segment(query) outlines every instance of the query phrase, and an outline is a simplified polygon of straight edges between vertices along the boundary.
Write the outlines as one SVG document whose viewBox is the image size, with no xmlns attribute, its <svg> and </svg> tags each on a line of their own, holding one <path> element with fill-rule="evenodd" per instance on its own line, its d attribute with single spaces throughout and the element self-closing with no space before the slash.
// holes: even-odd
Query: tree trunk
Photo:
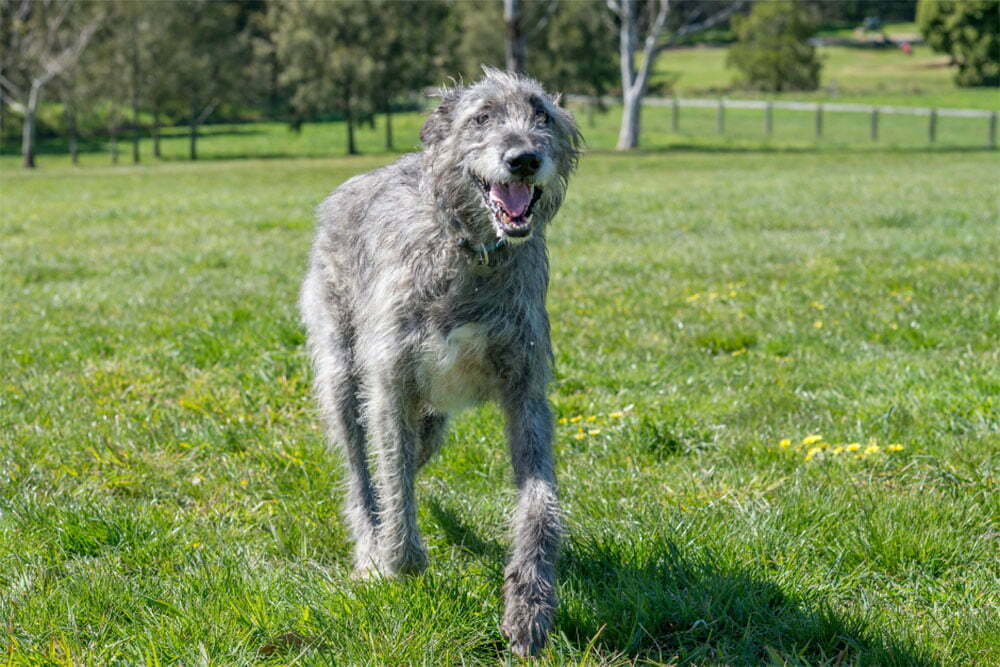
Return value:
<svg viewBox="0 0 1000 667">
<path fill-rule="evenodd" d="M 506 69 L 511 72 L 524 74 L 526 70 L 526 41 L 523 28 L 523 20 L 521 0 L 504 0 L 504 18 L 506 26 Z"/>
<path fill-rule="evenodd" d="M 349 106 L 346 113 L 347 141 L 347 155 L 353 155 L 357 154 L 355 142 L 353 111 Z"/>
<path fill-rule="evenodd" d="M 75 111 L 73 111 L 72 106 L 67 105 L 66 117 L 68 134 L 68 146 L 72 165 L 78 166 L 79 162 L 78 151 L 78 137 Z"/>
<path fill-rule="evenodd" d="M 642 95 L 626 93 L 623 97 L 623 107 L 620 131 L 616 148 L 620 150 L 626 150 L 637 148 L 639 143 L 641 116 Z"/>
<path fill-rule="evenodd" d="M 197 160 L 197 150 L 198 126 L 193 117 L 189 123 L 189 158 L 193 161 Z"/>
<path fill-rule="evenodd" d="M 153 146 L 153 155 L 156 159 L 161 157 L 160 144 L 160 112 L 158 108 L 154 110 L 154 121 L 152 130 Z"/>
<path fill-rule="evenodd" d="M 22 163 L 24 168 L 29 169 L 35 168 L 35 118 L 40 95 L 40 91 L 37 86 L 32 86 L 27 103 L 25 107 L 22 131 Z"/>
<path fill-rule="evenodd" d="M 2 147 L 4 143 L 4 138 L 6 126 L 6 102 L 4 98 L 5 96 L 2 88 L 0 88 L 0 147 Z M 0 73 L 2 73 L 1 69 Z"/>
<path fill-rule="evenodd" d="M 133 100 L 133 126 L 132 149 L 132 155 L 133 163 L 138 164 L 140 161 L 140 133 L 141 129 L 140 125 L 138 104 L 136 100 Z"/>
<path fill-rule="evenodd" d="M 138 21 L 138 15 L 132 12 L 132 21 L 131 26 L 132 32 L 130 60 L 131 72 L 130 83 L 133 118 L 132 157 L 134 164 L 138 164 L 140 160 L 140 130 L 139 105 L 141 70 L 139 54 Z"/>
<path fill-rule="evenodd" d="M 386 150 L 391 151 L 394 149 L 393 143 L 392 114 L 391 109 L 387 108 L 385 113 L 386 121 L 386 127 L 385 144 Z"/>
<path fill-rule="evenodd" d="M 117 165 L 119 161 L 118 138 L 118 130 L 117 123 L 110 128 L 111 150 L 111 156 L 112 164 Z"/>
</svg>

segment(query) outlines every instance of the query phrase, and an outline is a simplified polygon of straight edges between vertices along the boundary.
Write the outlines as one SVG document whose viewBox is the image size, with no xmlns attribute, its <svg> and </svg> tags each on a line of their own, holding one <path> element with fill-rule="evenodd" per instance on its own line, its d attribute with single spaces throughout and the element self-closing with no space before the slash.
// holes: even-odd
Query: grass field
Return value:
<svg viewBox="0 0 1000 667">
<path fill-rule="evenodd" d="M 789 92 L 776 95 L 765 95 L 734 89 L 733 84 L 737 71 L 726 67 L 726 48 L 694 47 L 665 51 L 657 62 L 657 80 L 675 82 L 676 92 L 682 96 L 713 96 L 724 93 L 734 97 L 768 97 L 782 99 L 889 105 L 971 108 L 995 110 L 1000 108 L 1000 93 L 994 88 L 958 88 L 953 81 L 955 69 L 948 65 L 948 56 L 936 53 L 929 46 L 917 45 L 909 57 L 897 48 L 884 49 L 843 46 L 822 46 L 816 50 L 823 64 L 820 90 L 813 92 Z"/>
<path fill-rule="evenodd" d="M 556 451 L 568 532 L 559 578 L 560 608 L 546 662 L 746 664 L 997 664 L 1000 660 L 1000 493 L 1000 294 L 996 153 L 972 150 L 848 149 L 791 142 L 756 148 L 651 134 L 645 152 L 624 156 L 601 150 L 613 140 L 613 118 L 588 131 L 590 146 L 550 240 L 553 271 L 550 302 L 558 370 L 551 396 L 558 416 Z M 301 138 L 282 143 L 283 128 L 225 128 L 202 143 L 207 160 L 108 167 L 104 155 L 88 155 L 81 170 L 47 155 L 36 173 L 22 173 L 10 157 L 0 163 L 0 655 L 12 664 L 487 663 L 508 659 L 498 628 L 506 520 L 513 500 L 499 414 L 489 406 L 460 417 L 441 456 L 421 474 L 418 495 L 432 563 L 427 574 L 397 582 L 364 585 L 349 581 L 349 545 L 338 515 L 338 460 L 324 449 L 312 403 L 294 302 L 310 238 L 312 206 L 342 180 L 392 157 L 283 159 L 340 151 L 342 127 L 309 125 Z M 400 118 L 400 145 L 413 141 L 417 118 Z M 379 135 L 367 131 L 362 149 L 377 150 Z M 183 137 L 167 142 L 168 155 L 180 157 Z M 251 153 L 273 156 L 267 160 L 226 160 Z"/>
</svg>

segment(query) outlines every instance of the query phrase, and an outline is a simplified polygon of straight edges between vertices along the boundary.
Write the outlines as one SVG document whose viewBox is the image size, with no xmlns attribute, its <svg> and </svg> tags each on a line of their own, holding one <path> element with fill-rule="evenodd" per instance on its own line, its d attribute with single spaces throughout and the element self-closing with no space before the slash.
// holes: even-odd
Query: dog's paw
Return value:
<svg viewBox="0 0 1000 667">
<path fill-rule="evenodd" d="M 428 554 L 422 544 L 408 544 L 405 548 L 381 552 L 376 560 L 375 564 L 378 570 L 383 576 L 392 577 L 399 575 L 408 575 L 417 574 L 425 570 L 428 565 Z"/>
<path fill-rule="evenodd" d="M 503 635 L 507 638 L 511 652 L 520 657 L 526 657 L 535 656 L 546 645 L 548 633 L 552 623 L 552 605 L 544 602 L 509 601 L 506 608 L 503 621 L 500 628 Z"/>
</svg>

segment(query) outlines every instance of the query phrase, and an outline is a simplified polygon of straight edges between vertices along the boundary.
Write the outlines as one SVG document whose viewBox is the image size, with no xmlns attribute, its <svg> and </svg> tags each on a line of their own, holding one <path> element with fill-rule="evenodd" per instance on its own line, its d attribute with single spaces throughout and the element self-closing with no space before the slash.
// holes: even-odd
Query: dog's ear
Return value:
<svg viewBox="0 0 1000 667">
<path fill-rule="evenodd" d="M 444 139 L 450 132 L 453 111 L 462 91 L 460 87 L 441 89 L 439 94 L 441 100 L 436 109 L 429 115 L 420 132 L 421 141 L 427 146 L 437 143 Z"/>
</svg>

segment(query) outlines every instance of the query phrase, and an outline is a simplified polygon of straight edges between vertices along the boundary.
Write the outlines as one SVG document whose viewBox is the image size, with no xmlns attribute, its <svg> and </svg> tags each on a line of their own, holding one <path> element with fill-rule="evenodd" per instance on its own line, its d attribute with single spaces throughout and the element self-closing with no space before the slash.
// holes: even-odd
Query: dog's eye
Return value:
<svg viewBox="0 0 1000 667">
<path fill-rule="evenodd" d="M 489 114 L 484 112 L 485 113 L 481 113 L 475 117 L 475 121 L 477 125 L 483 126 L 488 122 L 490 118 Z"/>
<path fill-rule="evenodd" d="M 550 119 L 549 115 L 543 110 L 538 110 L 535 115 L 535 121 L 537 125 L 542 126 L 547 125 Z"/>
</svg>

